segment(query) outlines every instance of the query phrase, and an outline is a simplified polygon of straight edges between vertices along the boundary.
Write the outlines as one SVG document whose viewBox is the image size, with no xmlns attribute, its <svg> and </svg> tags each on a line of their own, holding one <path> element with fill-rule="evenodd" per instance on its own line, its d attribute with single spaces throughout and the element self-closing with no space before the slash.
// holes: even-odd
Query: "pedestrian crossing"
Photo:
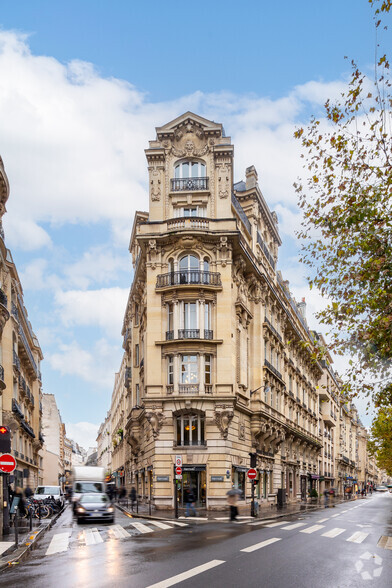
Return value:
<svg viewBox="0 0 392 588">
<path fill-rule="evenodd" d="M 101 544 L 110 539 L 127 539 L 139 535 L 149 534 L 159 530 L 167 530 L 179 527 L 188 527 L 187 523 L 176 521 L 163 521 L 149 520 L 142 523 L 137 521 L 129 522 L 126 528 L 119 524 L 115 524 L 99 529 L 96 527 L 82 530 L 77 536 L 77 547 L 96 545 Z M 71 547 L 72 531 L 68 531 L 54 534 L 45 553 L 46 556 L 57 554 L 67 551 Z"/>
</svg>

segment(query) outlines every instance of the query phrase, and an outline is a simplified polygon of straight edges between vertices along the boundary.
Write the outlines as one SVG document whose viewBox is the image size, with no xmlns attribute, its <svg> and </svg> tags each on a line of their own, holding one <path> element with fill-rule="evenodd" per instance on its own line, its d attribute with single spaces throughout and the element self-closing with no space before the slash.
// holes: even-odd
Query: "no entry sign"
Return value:
<svg viewBox="0 0 392 588">
<path fill-rule="evenodd" d="M 176 475 L 181 475 L 182 473 L 182 468 L 180 467 L 176 467 Z"/>
<path fill-rule="evenodd" d="M 4 454 L 0 456 L 0 469 L 1 471 L 6 473 L 10 473 L 14 471 L 16 467 L 16 461 L 14 457 L 12 455 L 8 454 Z"/>
<path fill-rule="evenodd" d="M 254 480 L 256 478 L 257 474 L 257 470 L 252 468 L 248 470 L 247 475 L 250 480 Z"/>
</svg>

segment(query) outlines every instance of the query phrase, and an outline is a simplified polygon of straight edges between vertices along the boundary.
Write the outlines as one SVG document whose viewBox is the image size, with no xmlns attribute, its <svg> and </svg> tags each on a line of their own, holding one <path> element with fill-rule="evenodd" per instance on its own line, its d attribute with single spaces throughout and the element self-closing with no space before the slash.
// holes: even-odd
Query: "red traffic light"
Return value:
<svg viewBox="0 0 392 588">
<path fill-rule="evenodd" d="M 0 429 L 0 434 L 5 434 L 9 432 L 8 428 L 3 426 L 1 426 Z"/>
</svg>

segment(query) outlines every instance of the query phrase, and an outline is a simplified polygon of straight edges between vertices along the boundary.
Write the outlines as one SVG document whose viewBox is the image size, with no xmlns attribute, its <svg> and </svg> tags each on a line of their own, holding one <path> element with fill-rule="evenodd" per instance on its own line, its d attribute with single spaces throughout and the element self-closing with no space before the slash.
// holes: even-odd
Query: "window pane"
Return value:
<svg viewBox="0 0 392 588">
<path fill-rule="evenodd" d="M 192 165 L 192 177 L 199 177 L 199 163 L 197 162 L 193 162 Z"/>
<path fill-rule="evenodd" d="M 181 445 L 181 417 L 180 417 L 178 418 L 177 419 L 177 445 Z"/>
<path fill-rule="evenodd" d="M 175 170 L 175 178 L 179 178 L 180 176 L 180 165 L 176 165 Z"/>
<path fill-rule="evenodd" d="M 189 417 L 184 417 L 184 445 L 189 445 L 190 441 L 190 430 Z"/>
<path fill-rule="evenodd" d="M 186 178 L 190 177 L 189 174 L 189 164 L 188 162 L 184 162 L 181 167 L 182 167 L 182 178 Z"/>
<path fill-rule="evenodd" d="M 204 328 L 208 330 L 210 330 L 210 305 L 209 303 L 205 303 L 205 307 L 204 324 Z"/>
<path fill-rule="evenodd" d="M 206 166 L 203 164 L 199 164 L 199 177 L 205 177 L 206 175 Z"/>
</svg>

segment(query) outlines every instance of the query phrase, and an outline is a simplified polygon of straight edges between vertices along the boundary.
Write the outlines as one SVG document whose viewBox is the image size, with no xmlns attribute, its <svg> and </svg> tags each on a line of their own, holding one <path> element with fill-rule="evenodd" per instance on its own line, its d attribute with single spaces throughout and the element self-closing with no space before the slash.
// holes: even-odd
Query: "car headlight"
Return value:
<svg viewBox="0 0 392 588">
<path fill-rule="evenodd" d="M 108 507 L 107 511 L 109 512 L 113 512 L 114 510 L 114 508 L 112 507 Z"/>
<path fill-rule="evenodd" d="M 83 507 L 79 507 L 75 510 L 79 513 L 85 513 L 86 511 Z"/>
</svg>

